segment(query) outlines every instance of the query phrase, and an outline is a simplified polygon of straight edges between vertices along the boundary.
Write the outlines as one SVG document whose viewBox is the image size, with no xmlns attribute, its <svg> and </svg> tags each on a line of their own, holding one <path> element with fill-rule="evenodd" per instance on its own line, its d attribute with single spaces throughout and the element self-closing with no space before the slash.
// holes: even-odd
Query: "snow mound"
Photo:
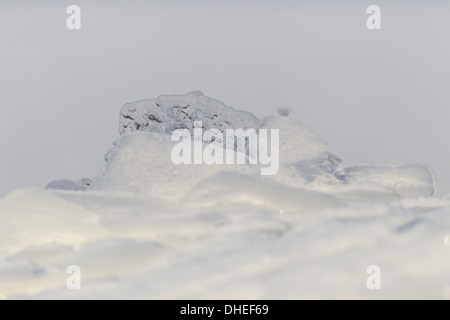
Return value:
<svg viewBox="0 0 450 320">
<path fill-rule="evenodd" d="M 302 191 L 297 199 L 295 190 L 260 184 L 259 189 L 251 178 L 222 173 L 223 177 L 211 178 L 212 191 L 207 189 L 196 190 L 199 201 L 210 201 L 210 195 L 221 199 L 220 205 L 212 207 L 207 203 L 195 206 L 193 202 L 175 206 L 169 201 L 163 202 L 151 197 L 128 193 L 55 191 L 32 188 L 15 191 L 0 201 L 0 296 L 11 299 L 286 299 L 449 299 L 448 271 L 450 267 L 449 244 L 450 202 L 433 198 L 361 203 L 347 206 L 321 193 Z M 69 290 L 66 285 L 69 275 L 66 271 L 71 264 L 81 268 L 81 290 Z M 369 290 L 366 284 L 370 275 L 366 271 L 372 264 L 381 268 L 381 290 Z M 268 200 L 269 206 L 253 202 L 257 194 L 260 199 L 270 198 L 273 191 L 278 203 Z M 222 190 L 229 185 L 239 185 L 241 189 Z M 238 203 L 238 196 L 246 198 L 243 208 Z M 329 208 L 319 208 L 327 200 Z M 256 187 L 256 195 L 247 191 Z"/>
<path fill-rule="evenodd" d="M 270 189 L 289 187 L 295 188 L 299 194 L 305 190 L 323 192 L 349 200 L 349 195 L 353 202 L 360 193 L 362 202 L 376 194 L 378 198 L 429 196 L 435 195 L 435 181 L 432 171 L 426 166 L 413 164 L 386 166 L 362 164 L 354 167 L 345 167 L 343 157 L 332 149 L 315 133 L 302 123 L 292 118 L 288 109 L 281 109 L 274 115 L 260 120 L 248 112 L 239 111 L 205 95 L 197 91 L 183 95 L 161 96 L 155 99 L 143 100 L 123 105 L 120 117 L 120 127 L 121 135 L 107 155 L 108 160 L 99 174 L 93 181 L 88 189 L 128 192 L 150 195 L 177 201 L 188 201 L 191 195 L 198 195 L 197 189 L 205 189 L 201 181 L 210 181 L 214 177 L 224 177 L 219 173 L 228 172 L 241 174 L 254 181 L 253 185 L 264 183 L 277 184 Z M 171 159 L 171 152 L 177 143 L 170 140 L 170 136 L 175 129 L 188 129 L 193 137 L 194 121 L 202 121 L 202 132 L 208 129 L 218 129 L 222 132 L 229 128 L 238 129 L 279 129 L 279 172 L 272 176 L 262 177 L 258 175 L 262 166 L 258 164 L 249 164 L 248 157 L 245 165 L 228 164 L 222 165 L 175 165 Z M 212 141 L 203 140 L 203 148 Z M 264 197 L 277 203 L 274 197 Z"/>
<path fill-rule="evenodd" d="M 134 132 L 136 133 L 123 134 L 110 153 L 109 160 L 90 186 L 89 190 L 129 192 L 148 195 L 174 201 L 179 201 L 186 195 L 202 180 L 224 170 L 230 170 L 243 173 L 247 175 L 255 175 L 259 172 L 258 168 L 247 165 L 175 165 L 171 160 L 171 153 L 175 143 L 170 140 L 171 136 L 148 132 Z"/>
</svg>

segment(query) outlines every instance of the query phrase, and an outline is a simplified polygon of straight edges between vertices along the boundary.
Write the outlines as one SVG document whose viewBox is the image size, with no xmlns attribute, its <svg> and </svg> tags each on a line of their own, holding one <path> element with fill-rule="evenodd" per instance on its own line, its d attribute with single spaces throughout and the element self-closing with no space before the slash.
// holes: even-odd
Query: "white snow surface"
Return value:
<svg viewBox="0 0 450 320">
<path fill-rule="evenodd" d="M 386 166 L 368 164 L 346 167 L 344 159 L 304 125 L 292 119 L 284 109 L 261 121 L 246 113 L 248 128 L 278 128 L 280 132 L 280 171 L 274 176 L 259 176 L 259 165 L 174 165 L 169 158 L 174 144 L 166 130 L 148 130 L 148 126 L 122 132 L 99 174 L 89 184 L 86 191 L 31 188 L 16 190 L 0 200 L 0 298 L 11 299 L 31 298 L 36 299 L 276 299 L 450 299 L 450 198 L 437 198 L 433 173 L 428 167 L 414 163 Z M 152 101 L 164 106 L 167 101 L 166 115 L 172 104 L 194 105 L 199 98 L 224 122 L 236 116 L 235 110 L 194 91 L 184 96 L 162 96 Z M 81 268 L 81 290 L 68 290 L 66 268 L 75 264 Z M 368 289 L 366 282 L 370 275 L 366 271 L 370 265 L 378 265 L 381 271 L 381 289 Z M 123 122 L 124 110 L 148 115 L 149 102 L 142 101 L 122 108 L 121 128 L 131 128 Z M 171 121 L 155 121 L 159 126 Z"/>
</svg>

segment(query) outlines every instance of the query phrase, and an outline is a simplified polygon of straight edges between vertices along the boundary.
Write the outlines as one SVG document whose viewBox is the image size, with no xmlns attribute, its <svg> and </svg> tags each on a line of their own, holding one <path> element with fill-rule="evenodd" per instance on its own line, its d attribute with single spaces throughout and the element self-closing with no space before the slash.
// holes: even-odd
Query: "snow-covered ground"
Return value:
<svg viewBox="0 0 450 320">
<path fill-rule="evenodd" d="M 244 299 L 352 298 L 450 298 L 450 198 L 437 198 L 434 177 L 430 168 L 415 163 L 387 166 L 365 164 L 347 167 L 343 158 L 304 125 L 293 120 L 285 109 L 266 119 L 257 119 L 250 114 L 232 109 L 198 92 L 173 97 L 167 96 L 125 105 L 121 115 L 121 135 L 107 155 L 107 160 L 96 178 L 77 183 L 64 180 L 51 183 L 50 189 L 28 188 L 13 191 L 0 201 L 0 298 L 91 298 Z M 212 126 L 272 128 L 280 130 L 279 173 L 272 176 L 260 176 L 260 165 L 174 165 L 171 160 L 171 151 L 176 142 L 172 142 L 168 133 L 180 126 L 189 128 L 189 120 L 202 120 Z M 65 271 L 72 265 L 80 266 L 81 274 L 81 290 L 69 290 L 65 284 L 70 275 Z M 367 281 L 373 274 L 367 272 L 368 266 L 378 265 L 380 289 L 368 289 Z M 176 107 L 186 112 L 186 118 L 179 113 L 170 113 Z M 213 113 L 205 117 L 205 109 Z"/>
</svg>

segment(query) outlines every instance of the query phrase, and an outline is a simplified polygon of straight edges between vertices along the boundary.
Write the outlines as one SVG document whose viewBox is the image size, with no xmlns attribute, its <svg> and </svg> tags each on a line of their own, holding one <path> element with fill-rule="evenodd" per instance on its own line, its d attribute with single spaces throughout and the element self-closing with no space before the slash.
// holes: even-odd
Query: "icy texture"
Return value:
<svg viewBox="0 0 450 320">
<path fill-rule="evenodd" d="M 436 192 L 435 179 L 432 171 L 427 166 L 410 164 L 385 166 L 366 164 L 361 164 L 357 166 L 345 168 L 342 174 L 347 184 L 355 184 L 360 187 L 369 186 L 377 187 L 380 190 L 384 190 L 403 197 L 430 196 L 434 196 Z"/>
<path fill-rule="evenodd" d="M 280 158 L 281 162 L 278 174 L 264 179 L 259 176 L 260 165 L 226 165 L 174 165 L 171 160 L 171 150 L 177 142 L 171 142 L 169 135 L 141 131 L 122 135 L 108 156 L 109 160 L 89 189 L 94 190 L 104 190 L 132 192 L 179 200 L 189 195 L 200 182 L 221 172 L 235 172 L 251 177 L 258 184 L 266 181 L 272 183 L 277 182 L 281 184 L 273 187 L 281 188 L 283 184 L 293 187 L 323 190 L 335 185 L 342 185 L 343 181 L 334 175 L 341 167 L 343 159 L 337 153 L 330 151 L 326 144 L 315 134 L 302 124 L 288 117 L 276 115 L 263 121 L 262 128 L 280 128 Z"/>
<path fill-rule="evenodd" d="M 355 193 L 359 193 L 363 202 L 376 194 L 380 198 L 390 199 L 400 197 L 431 196 L 435 194 L 435 184 L 434 177 L 430 169 L 424 166 L 411 164 L 395 166 L 362 165 L 344 168 L 344 158 L 332 149 L 316 134 L 303 124 L 292 118 L 290 110 L 280 108 L 275 115 L 259 120 L 248 112 L 238 111 L 196 91 L 185 95 L 161 96 L 155 99 L 138 101 L 124 105 L 121 112 L 120 125 L 122 134 L 106 157 L 108 161 L 89 189 L 131 192 L 155 196 L 184 202 L 193 194 L 198 195 L 197 189 L 205 189 L 201 181 L 219 176 L 221 172 L 234 172 L 247 176 L 258 184 L 266 183 L 274 185 L 270 189 L 281 189 L 285 186 L 296 188 L 297 195 L 301 193 L 300 189 L 329 193 L 342 198 L 346 202 L 359 201 Z M 174 165 L 171 160 L 171 151 L 177 142 L 170 142 L 170 136 L 174 129 L 188 128 L 193 136 L 193 121 L 202 121 L 203 129 L 217 128 L 222 131 L 227 128 L 258 129 L 279 129 L 279 152 L 280 166 L 278 174 L 261 178 L 258 174 L 261 165 Z M 265 199 L 275 199 L 267 195 Z M 248 193 L 256 192 L 252 189 Z"/>
<path fill-rule="evenodd" d="M 133 192 L 176 201 L 180 200 L 190 192 L 192 188 L 202 180 L 224 170 L 231 170 L 248 175 L 257 175 L 259 172 L 258 168 L 247 165 L 176 165 L 171 162 L 171 153 L 173 146 L 177 143 L 169 141 L 171 136 L 148 132 L 136 132 L 122 135 L 110 153 L 109 158 L 101 172 L 93 181 L 90 190 L 101 190 Z"/>
<path fill-rule="evenodd" d="M 203 180 L 212 178 L 223 171 L 239 173 L 255 179 L 256 183 L 277 183 L 276 189 L 286 186 L 296 188 L 331 193 L 348 201 L 358 200 L 353 189 L 357 188 L 362 200 L 373 197 L 375 193 L 381 198 L 428 196 L 435 195 L 435 181 L 432 171 L 425 166 L 412 164 L 391 166 L 361 165 L 344 168 L 344 158 L 336 152 L 330 149 L 320 137 L 303 124 L 292 118 L 290 109 L 281 109 L 274 115 L 261 120 L 248 112 L 237 110 L 205 95 L 198 90 L 182 95 L 163 95 L 153 99 L 142 100 L 125 104 L 120 113 L 120 138 L 114 142 L 114 147 L 104 156 L 107 161 L 99 174 L 91 183 L 75 182 L 67 180 L 54 181 L 47 188 L 69 190 L 105 190 L 130 192 L 156 196 L 176 201 L 185 200 L 196 191 L 191 188 L 203 188 L 199 184 Z M 171 142 L 170 137 L 175 129 L 188 129 L 193 137 L 194 121 L 202 121 L 203 131 L 210 129 L 218 129 L 224 134 L 226 129 L 279 129 L 279 151 L 280 169 L 275 176 L 259 177 L 261 165 L 174 165 L 171 160 L 171 151 L 177 142 Z M 235 145 L 235 151 L 241 146 Z"/>
<path fill-rule="evenodd" d="M 264 119 L 259 128 L 279 129 L 279 147 L 280 169 L 278 174 L 267 178 L 272 179 L 291 186 L 298 187 L 307 187 L 311 189 L 325 191 L 337 185 L 342 185 L 344 180 L 336 176 L 336 172 L 342 169 L 344 158 L 336 152 L 330 149 L 326 143 L 321 138 L 302 123 L 289 116 L 287 112 L 278 110 L 278 114 Z"/>
<path fill-rule="evenodd" d="M 142 100 L 125 104 L 120 113 L 120 133 L 139 131 L 157 132 L 171 135 L 174 130 L 179 129 L 188 129 L 193 135 L 194 121 L 202 121 L 204 129 L 216 128 L 223 132 L 228 128 L 236 129 L 257 128 L 259 120 L 255 116 L 248 112 L 244 111 L 240 111 L 228 106 L 217 100 L 208 97 L 199 91 L 194 91 L 183 95 L 162 95 L 155 99 Z"/>
</svg>

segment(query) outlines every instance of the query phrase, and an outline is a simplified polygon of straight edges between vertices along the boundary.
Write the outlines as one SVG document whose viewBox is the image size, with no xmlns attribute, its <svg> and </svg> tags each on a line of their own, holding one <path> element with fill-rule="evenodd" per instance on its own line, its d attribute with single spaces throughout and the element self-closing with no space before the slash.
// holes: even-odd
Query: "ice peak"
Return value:
<svg viewBox="0 0 450 320">
<path fill-rule="evenodd" d="M 193 90 L 195 91 L 192 91 L 186 94 L 189 95 L 193 95 L 199 97 L 199 96 L 203 96 L 204 94 L 203 92 L 198 90 Z"/>
<path fill-rule="evenodd" d="M 125 104 L 120 113 L 120 133 L 139 131 L 157 132 L 171 135 L 175 129 L 184 129 L 193 130 L 195 121 L 202 121 L 204 129 L 216 128 L 222 131 L 228 128 L 240 128 L 244 129 L 249 128 L 257 128 L 259 119 L 249 112 L 237 110 L 232 107 L 227 106 L 221 102 L 204 95 L 201 91 L 193 91 L 182 95 L 161 95 L 154 99 L 141 100 Z"/>
</svg>

